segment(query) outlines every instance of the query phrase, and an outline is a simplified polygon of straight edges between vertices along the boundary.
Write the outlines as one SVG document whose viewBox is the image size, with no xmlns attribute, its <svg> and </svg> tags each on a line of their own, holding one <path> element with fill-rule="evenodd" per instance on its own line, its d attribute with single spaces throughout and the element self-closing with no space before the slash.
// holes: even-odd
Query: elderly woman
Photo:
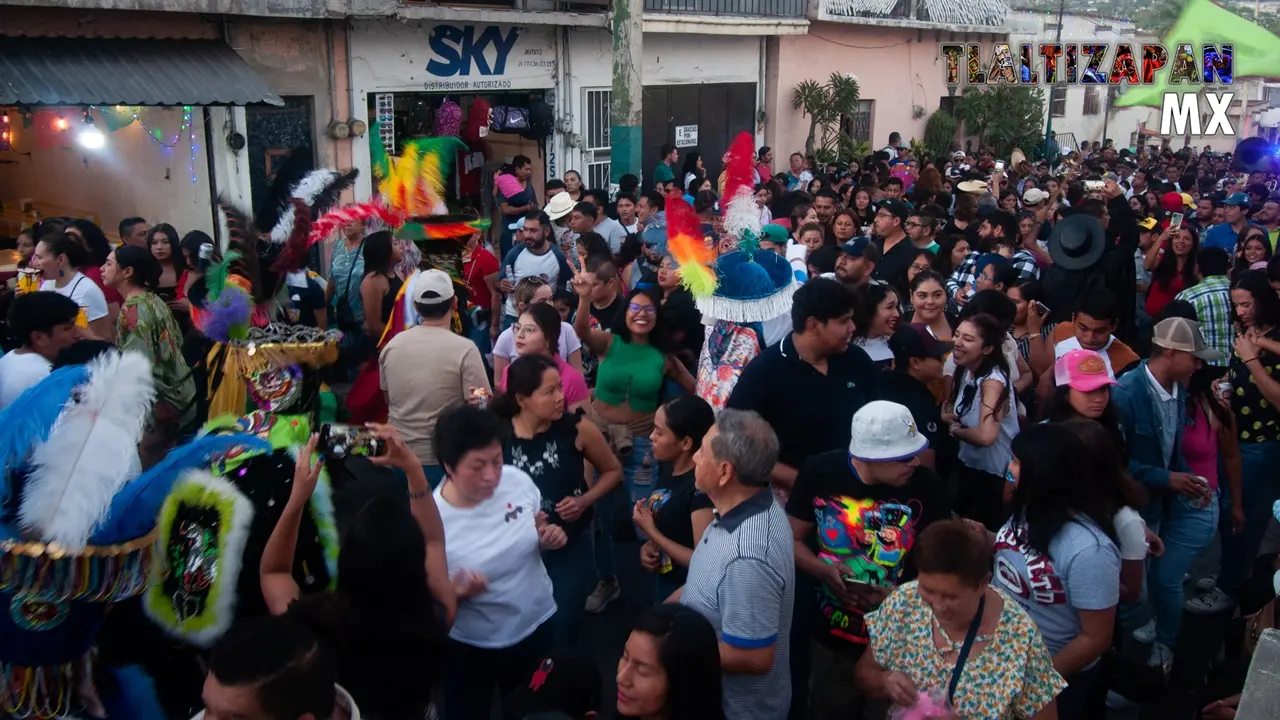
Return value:
<svg viewBox="0 0 1280 720">
<path fill-rule="evenodd" d="M 932 523 L 921 534 L 911 554 L 918 568 L 918 580 L 899 586 L 878 610 L 866 616 L 870 649 L 859 658 L 854 681 L 870 696 L 891 699 L 896 705 L 909 708 L 947 700 L 955 716 L 971 720 L 1002 720 L 1006 718 L 1057 719 L 1055 697 L 1067 684 L 1057 673 L 1035 624 L 1018 602 L 990 586 L 992 551 L 986 535 L 970 523 L 959 519 Z"/>
</svg>

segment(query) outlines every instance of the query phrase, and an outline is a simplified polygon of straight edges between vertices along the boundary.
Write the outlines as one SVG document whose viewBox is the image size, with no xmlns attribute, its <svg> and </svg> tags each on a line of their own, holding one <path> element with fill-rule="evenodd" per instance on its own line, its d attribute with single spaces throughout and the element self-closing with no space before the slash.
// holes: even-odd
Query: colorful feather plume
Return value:
<svg viewBox="0 0 1280 720">
<path fill-rule="evenodd" d="M 716 259 L 715 250 L 707 242 L 702 233 L 699 221 L 692 207 L 681 197 L 674 193 L 666 201 L 666 214 L 668 246 L 673 257 L 679 265 L 678 273 L 684 286 L 696 297 L 710 296 L 716 290 L 717 280 L 712 265 Z"/>
<path fill-rule="evenodd" d="M 332 170 L 322 169 L 309 172 L 296 186 L 279 211 L 278 220 L 270 232 L 269 239 L 272 244 L 279 245 L 285 244 L 292 235 L 297 213 L 293 211 L 293 201 L 300 201 L 308 210 L 308 219 L 312 211 L 324 197 L 324 206 L 320 211 L 327 210 L 342 190 L 353 182 L 355 175 L 353 171 L 344 175 Z"/>
<path fill-rule="evenodd" d="M 198 316 L 198 327 L 205 336 L 217 343 L 225 343 L 231 340 L 246 340 L 253 317 L 254 308 L 252 299 L 246 291 L 235 285 L 228 285 L 220 291 L 217 298 L 207 302 L 204 312 Z"/>
<path fill-rule="evenodd" d="M 226 231 L 222 238 L 222 254 L 226 255 L 232 243 L 244 248 L 255 248 L 259 237 L 259 233 L 253 221 L 247 214 L 230 202 L 224 199 L 219 199 L 219 209 Z"/>
<path fill-rule="evenodd" d="M 141 537 L 151 530 L 161 507 L 174 484 L 186 470 L 210 466 L 215 457 L 240 447 L 250 452 L 272 452 L 272 444 L 249 433 L 222 435 L 207 435 L 170 451 L 162 461 L 124 486 L 111 501 L 109 511 L 93 533 L 91 540 L 94 544 L 103 545 L 119 543 Z"/>
<path fill-rule="evenodd" d="M 376 185 L 387 179 L 391 173 L 390 158 L 382 139 L 380 123 L 375 121 L 372 125 L 368 133 L 370 145 L 370 160 L 372 175 Z"/>
<path fill-rule="evenodd" d="M 410 223 L 410 225 L 416 225 L 419 231 L 415 232 L 407 225 L 405 236 L 415 240 L 448 240 L 468 237 L 474 233 L 483 231 L 489 228 L 491 221 L 485 217 L 476 219 L 436 222 Z"/>
<path fill-rule="evenodd" d="M 420 217 L 443 214 L 448 211 L 444 201 L 444 184 L 451 170 L 459 150 L 466 150 L 466 145 L 456 137 L 441 137 L 418 139 L 405 143 L 401 157 L 392 160 L 389 175 L 378 187 L 386 204 L 410 217 Z"/>
<path fill-rule="evenodd" d="M 212 302 L 218 299 L 227 285 L 230 274 L 230 268 L 232 264 L 241 259 L 242 255 L 236 251 L 229 251 L 225 253 L 222 261 L 211 266 L 205 275 L 206 302 Z"/>
<path fill-rule="evenodd" d="M 10 478 L 12 471 L 22 466 L 34 445 L 45 442 L 76 387 L 84 383 L 90 375 L 85 365 L 73 365 L 54 370 L 39 383 L 25 391 L 0 413 L 0 455 L 4 476 L 0 478 L 0 508 L 7 504 L 11 495 Z"/>
<path fill-rule="evenodd" d="M 312 210 L 300 199 L 294 197 L 291 201 L 293 212 L 293 220 L 289 236 L 275 261 L 271 266 L 270 270 L 275 273 L 287 274 L 302 268 L 305 263 L 307 251 L 310 247 L 309 237 L 313 226 L 312 217 Z"/>
<path fill-rule="evenodd" d="M 375 201 L 346 207 L 326 213 L 313 223 L 308 238 L 308 247 L 322 241 L 335 231 L 353 222 L 362 222 L 372 219 L 376 219 L 393 228 L 398 228 L 407 220 L 406 216 L 398 211 Z"/>
<path fill-rule="evenodd" d="M 60 416 L 46 442 L 36 447 L 19 508 L 19 523 L 27 532 L 45 542 L 55 542 L 72 552 L 84 548 L 94 527 L 103 519 L 117 491 L 140 470 L 137 447 L 145 423 L 151 413 L 155 392 L 151 361 L 136 352 L 112 352 L 99 357 L 88 364 L 89 378 L 75 394 L 76 401 L 68 406 Z"/>
<path fill-rule="evenodd" d="M 288 205 L 289 198 L 297 195 L 296 189 L 315 168 L 314 155 L 310 147 L 292 148 L 284 157 L 272 162 L 272 178 L 266 196 L 262 199 L 259 212 L 253 219 L 254 228 L 261 234 L 270 234 Z"/>
<path fill-rule="evenodd" d="M 729 148 L 725 171 L 727 176 L 724 194 L 721 201 L 724 212 L 724 232 L 738 240 L 738 249 L 750 253 L 759 248 L 759 236 L 761 231 L 760 210 L 754 199 L 753 169 L 754 149 L 754 140 L 751 134 L 742 131 L 735 139 Z"/>
</svg>

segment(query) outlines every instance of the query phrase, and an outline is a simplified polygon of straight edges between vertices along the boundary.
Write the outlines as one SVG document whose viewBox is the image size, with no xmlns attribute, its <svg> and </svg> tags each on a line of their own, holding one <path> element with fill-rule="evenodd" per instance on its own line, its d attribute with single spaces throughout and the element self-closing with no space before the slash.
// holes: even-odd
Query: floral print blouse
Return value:
<svg viewBox="0 0 1280 720">
<path fill-rule="evenodd" d="M 993 635 L 979 635 L 978 643 L 963 669 L 954 697 L 955 713 L 967 720 L 998 720 L 1031 718 L 1047 706 L 1068 684 L 1053 668 L 1051 657 L 1033 621 L 1019 604 L 1004 593 L 996 590 L 1004 603 L 999 622 Z M 897 588 L 878 610 L 865 616 L 874 660 L 887 670 L 903 672 L 912 679 L 918 690 L 946 693 L 955 662 L 944 658 L 934 639 L 933 613 L 920 596 L 914 581 Z"/>
<path fill-rule="evenodd" d="M 153 293 L 143 292 L 125 301 L 117 317 L 117 336 L 119 350 L 139 352 L 152 361 L 157 399 L 155 413 L 158 421 L 186 426 L 195 416 L 195 384 L 182 352 L 183 333 L 167 304 Z"/>
</svg>

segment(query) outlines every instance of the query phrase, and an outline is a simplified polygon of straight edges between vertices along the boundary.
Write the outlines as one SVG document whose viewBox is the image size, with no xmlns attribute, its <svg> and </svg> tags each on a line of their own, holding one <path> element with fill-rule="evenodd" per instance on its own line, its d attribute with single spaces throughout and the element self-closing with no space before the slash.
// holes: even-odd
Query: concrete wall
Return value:
<svg viewBox="0 0 1280 720">
<path fill-rule="evenodd" d="M 22 6 L 33 8 L 67 8 L 79 11 L 88 10 L 178 12 L 286 17 L 297 18 L 324 18 L 335 14 L 341 16 L 348 0 L 6 0 L 5 5 Z"/>
<path fill-rule="evenodd" d="M 193 164 L 188 139 L 185 133 L 172 150 L 155 143 L 139 123 L 106 134 L 108 143 L 101 150 L 89 151 L 76 146 L 43 148 L 36 141 L 36 127 L 26 129 L 19 118 L 12 123 L 14 133 L 13 146 L 23 154 L 6 153 L 4 158 L 17 161 L 0 172 L 0 200 L 12 202 L 27 198 L 68 211 L 97 215 L 104 229 L 112 234 L 123 217 L 142 216 L 151 223 L 169 222 L 181 233 L 197 229 L 212 233 L 213 228 L 201 113 L 197 108 L 193 113 L 194 133 L 198 148 Z M 143 116 L 150 126 L 162 130 L 168 142 L 182 124 L 182 109 L 167 110 L 148 109 Z M 192 183 L 192 165 L 196 180 Z"/>
<path fill-rule="evenodd" d="M 873 150 L 886 144 L 890 132 L 899 131 L 905 139 L 922 138 L 929 114 L 938 109 L 940 100 L 948 95 L 945 79 L 945 59 L 941 53 L 941 43 L 933 31 L 813 21 L 808 35 L 781 37 L 769 40 L 765 110 L 767 114 L 763 144 L 773 147 L 776 165 L 784 167 L 789 153 L 804 150 L 809 124 L 808 118 L 792 108 L 793 88 L 808 78 L 822 83 L 835 71 L 857 75 L 861 99 L 875 101 L 870 130 L 871 146 Z M 957 34 L 945 42 L 976 42 L 989 49 L 991 35 L 984 40 Z M 924 108 L 920 118 L 913 117 L 912 105 Z"/>
<path fill-rule="evenodd" d="M 646 34 L 644 40 L 643 84 L 649 86 L 748 82 L 757 83 L 760 79 L 760 48 L 761 38 L 753 36 L 739 37 L 731 36 L 673 34 Z"/>
</svg>

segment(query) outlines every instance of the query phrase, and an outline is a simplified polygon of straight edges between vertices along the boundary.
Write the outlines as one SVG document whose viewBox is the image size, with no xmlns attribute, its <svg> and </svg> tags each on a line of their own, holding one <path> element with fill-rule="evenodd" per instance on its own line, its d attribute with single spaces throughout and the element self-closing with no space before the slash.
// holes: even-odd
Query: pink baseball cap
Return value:
<svg viewBox="0 0 1280 720">
<path fill-rule="evenodd" d="M 1057 386 L 1067 385 L 1082 392 L 1091 392 L 1105 386 L 1119 384 L 1111 375 L 1106 363 L 1097 352 L 1083 349 L 1074 349 L 1059 357 L 1055 363 L 1055 380 Z"/>
</svg>

